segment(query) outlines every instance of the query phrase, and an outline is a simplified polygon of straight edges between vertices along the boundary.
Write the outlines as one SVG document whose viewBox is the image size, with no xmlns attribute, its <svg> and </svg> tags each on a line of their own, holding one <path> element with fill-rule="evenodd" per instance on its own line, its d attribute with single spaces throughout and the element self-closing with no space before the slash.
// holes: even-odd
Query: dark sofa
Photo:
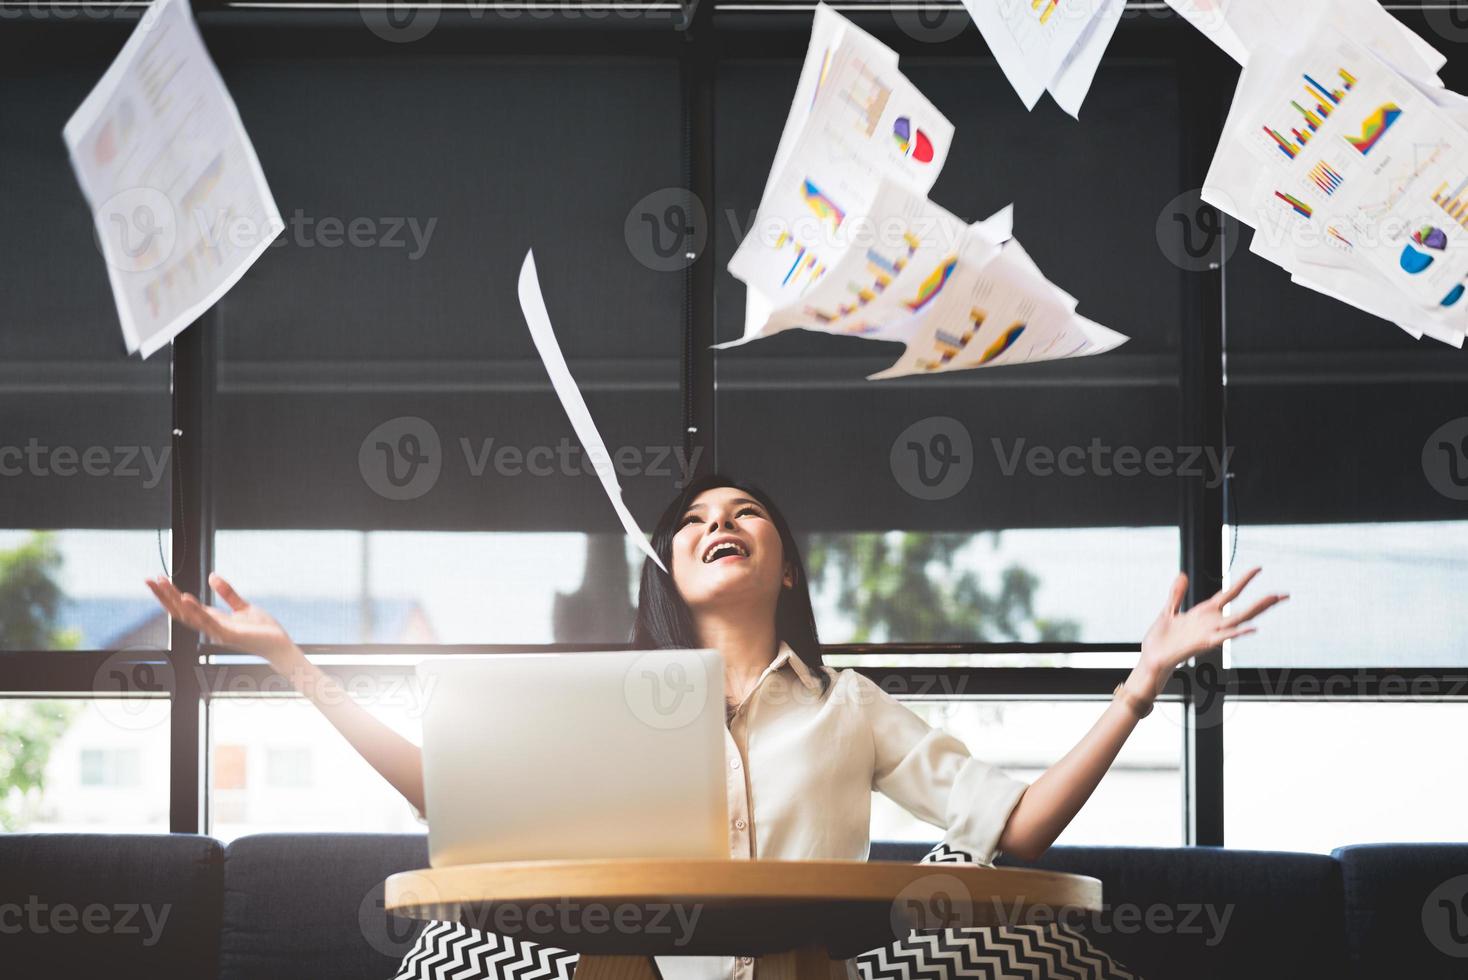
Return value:
<svg viewBox="0 0 1468 980">
<path fill-rule="evenodd" d="M 396 871 L 426 866 L 425 838 L 411 835 L 301 834 L 248 836 L 225 846 L 210 838 L 191 836 L 35 835 L 0 835 L 0 976 L 169 980 L 365 980 L 389 977 L 416 934 L 417 924 L 382 912 L 382 880 Z M 1201 848 L 1056 847 L 1035 866 L 1092 875 L 1103 881 L 1107 911 L 1081 923 L 1097 944 L 1150 980 L 1298 980 L 1316 977 L 1427 980 L 1468 978 L 1468 845 L 1379 845 L 1344 847 L 1330 856 Z M 872 859 L 915 861 L 928 849 L 925 845 L 878 843 Z"/>
</svg>

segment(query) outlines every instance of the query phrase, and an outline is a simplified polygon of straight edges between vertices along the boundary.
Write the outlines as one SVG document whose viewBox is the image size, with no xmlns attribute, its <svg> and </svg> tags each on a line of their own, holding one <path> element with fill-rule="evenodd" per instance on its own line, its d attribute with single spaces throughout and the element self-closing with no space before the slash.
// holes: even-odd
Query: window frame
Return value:
<svg viewBox="0 0 1468 980">
<path fill-rule="evenodd" d="M 719 214 L 714 177 L 716 120 L 714 90 L 721 57 L 798 57 L 808 32 L 809 11 L 792 5 L 733 3 L 721 14 L 714 0 L 704 0 L 673 15 L 663 10 L 661 26 L 607 31 L 616 21 L 577 19 L 564 8 L 536 22 L 561 21 L 544 30 L 527 30 L 525 21 L 493 26 L 444 10 L 442 29 L 496 34 L 492 47 L 526 54 L 544 50 L 598 57 L 614 50 L 664 49 L 649 32 L 671 32 L 680 66 L 686 185 L 710 214 Z M 1468 700 L 1468 667 L 1308 669 L 1259 667 L 1226 669 L 1219 649 L 1176 671 L 1162 695 L 1185 705 L 1183 837 L 1190 845 L 1224 845 L 1224 706 L 1228 698 L 1281 701 Z M 129 694 L 170 699 L 170 831 L 201 834 L 209 829 L 209 692 L 227 692 L 233 679 L 258 686 L 272 671 L 263 664 L 228 663 L 215 658 L 228 652 L 171 621 L 169 651 L 0 651 L 0 696 L 96 697 L 99 670 L 129 663 L 172 667 L 170 671 L 149 670 Z M 173 342 L 171 563 L 178 588 L 205 596 L 214 543 L 208 456 L 222 323 L 218 308 L 209 311 Z M 1175 59 L 1184 103 L 1190 107 L 1180 128 L 1181 187 L 1201 187 L 1232 95 L 1232 64 L 1174 14 L 1132 3 L 1107 57 L 1155 56 L 1161 36 Z M 1226 321 L 1224 314 L 1225 263 L 1202 272 L 1182 272 L 1185 316 L 1179 351 L 1180 436 L 1187 444 L 1221 449 L 1227 445 Z M 855 668 L 898 695 L 922 698 L 918 681 L 938 677 L 940 690 L 974 690 L 992 696 L 1105 701 L 1127 671 L 1121 668 L 1049 667 L 928 667 L 892 665 Z M 681 355 L 684 449 L 705 473 L 717 462 L 715 331 L 718 256 L 707 253 L 685 270 L 686 307 Z M 1211 488 L 1201 476 L 1179 479 L 1178 522 L 1181 567 L 1190 575 L 1188 604 L 1212 594 L 1223 582 L 1227 560 L 1223 547 L 1228 481 Z M 896 643 L 829 645 L 832 654 L 880 654 L 896 662 L 914 655 L 1137 652 L 1140 644 Z M 314 10 L 228 10 L 226 0 L 196 2 L 201 21 L 216 30 L 263 33 L 302 21 L 349 24 L 355 14 Z M 387 645 L 308 645 L 307 654 L 355 655 L 373 675 L 391 678 L 414 668 L 371 660 L 424 648 Z M 843 6 L 858 23 L 892 40 L 891 21 L 877 2 Z M 965 30 L 958 39 L 925 47 L 924 52 L 974 57 L 977 33 Z M 523 652 L 525 645 L 437 645 L 432 654 Z M 608 644 L 548 644 L 535 648 L 550 653 L 616 647 Z M 1420 10 L 1388 6 L 1412 26 L 1423 27 Z M 362 676 L 364 667 L 325 666 L 328 674 Z M 1344 692 L 1324 682 L 1345 674 L 1354 679 Z M 108 12 L 107 20 L 127 21 L 135 15 L 125 7 Z M 956 1 L 933 6 L 966 17 Z"/>
</svg>

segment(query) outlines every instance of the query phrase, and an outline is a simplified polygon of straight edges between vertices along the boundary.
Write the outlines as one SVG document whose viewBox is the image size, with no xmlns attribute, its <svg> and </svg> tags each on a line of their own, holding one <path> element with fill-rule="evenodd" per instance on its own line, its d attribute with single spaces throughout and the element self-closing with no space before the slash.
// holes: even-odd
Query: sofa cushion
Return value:
<svg viewBox="0 0 1468 980">
<path fill-rule="evenodd" d="M 418 834 L 259 834 L 237 839 L 225 850 L 219 980 L 367 980 L 392 976 L 422 928 L 422 923 L 383 912 L 383 882 L 390 874 L 428 866 L 426 838 Z"/>
<path fill-rule="evenodd" d="M 1324 855 L 1208 848 L 1056 847 L 1034 863 L 998 862 L 1094 876 L 1103 882 L 1104 913 L 1086 919 L 1083 927 L 1094 943 L 1148 980 L 1298 980 L 1302 977 L 1339 977 L 1344 967 L 1341 882 L 1337 862 Z"/>
<path fill-rule="evenodd" d="M 0 837 L 0 972 L 13 977 L 105 977 L 119 980 L 212 977 L 216 968 L 223 858 L 223 848 L 213 838 L 185 835 L 17 834 Z"/>
<path fill-rule="evenodd" d="M 1344 914 L 1354 974 L 1361 977 L 1410 977 L 1414 980 L 1460 979 L 1468 974 L 1468 844 L 1454 844 L 1380 844 L 1345 847 L 1334 852 L 1342 870 L 1344 893 Z"/>
</svg>

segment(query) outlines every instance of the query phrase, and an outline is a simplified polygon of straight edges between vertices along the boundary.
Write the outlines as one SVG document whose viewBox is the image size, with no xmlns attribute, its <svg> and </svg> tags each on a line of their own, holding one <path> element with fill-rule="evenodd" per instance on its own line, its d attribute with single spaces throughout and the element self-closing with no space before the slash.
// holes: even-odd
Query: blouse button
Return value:
<svg viewBox="0 0 1468 980">
<path fill-rule="evenodd" d="M 741 764 L 739 759 L 736 757 L 729 760 L 729 764 L 730 768 L 735 770 L 739 769 Z"/>
<path fill-rule="evenodd" d="M 734 821 L 734 825 L 737 830 L 743 831 L 747 827 L 746 821 L 742 818 L 738 818 Z"/>
</svg>

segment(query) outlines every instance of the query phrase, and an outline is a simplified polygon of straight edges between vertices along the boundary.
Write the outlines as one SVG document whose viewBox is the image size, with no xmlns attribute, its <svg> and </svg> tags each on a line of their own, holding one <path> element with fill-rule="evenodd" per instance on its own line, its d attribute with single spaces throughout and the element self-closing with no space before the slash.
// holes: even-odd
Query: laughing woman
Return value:
<svg viewBox="0 0 1468 980">
<path fill-rule="evenodd" d="M 725 662 L 726 744 L 730 773 L 730 856 L 743 859 L 863 859 L 868 856 L 871 791 L 875 789 L 944 832 L 942 858 L 988 864 L 999 851 L 1023 859 L 1036 859 L 1054 842 L 1087 801 L 1175 668 L 1194 655 L 1254 631 L 1246 624 L 1286 596 L 1269 594 L 1240 611 L 1226 611 L 1259 569 L 1184 613 L 1180 608 L 1188 581 L 1179 574 L 1161 612 L 1143 637 L 1139 661 L 1093 726 L 1065 756 L 1028 785 L 972 757 L 962 742 L 927 723 L 860 673 L 823 666 L 803 563 L 792 532 L 770 498 L 753 486 L 713 475 L 691 483 L 665 511 L 653 533 L 653 547 L 671 572 L 671 578 L 645 560 L 632 645 L 639 648 L 713 648 Z M 170 614 L 220 644 L 262 656 L 288 679 L 420 813 L 424 808 L 421 752 L 349 699 L 309 660 L 269 614 L 245 601 L 217 574 L 209 582 L 231 611 L 208 608 L 161 577 L 147 584 Z M 667 980 L 752 980 L 756 965 L 746 958 L 678 957 L 658 959 Z M 403 963 L 400 978 L 416 977 L 430 947 L 459 926 L 434 925 Z M 964 930 L 980 943 L 1001 938 L 1005 928 Z M 1086 940 L 1067 935 L 1063 958 Z M 863 956 L 857 965 L 870 978 L 875 960 Z M 555 959 L 564 972 L 574 957 Z"/>
</svg>

